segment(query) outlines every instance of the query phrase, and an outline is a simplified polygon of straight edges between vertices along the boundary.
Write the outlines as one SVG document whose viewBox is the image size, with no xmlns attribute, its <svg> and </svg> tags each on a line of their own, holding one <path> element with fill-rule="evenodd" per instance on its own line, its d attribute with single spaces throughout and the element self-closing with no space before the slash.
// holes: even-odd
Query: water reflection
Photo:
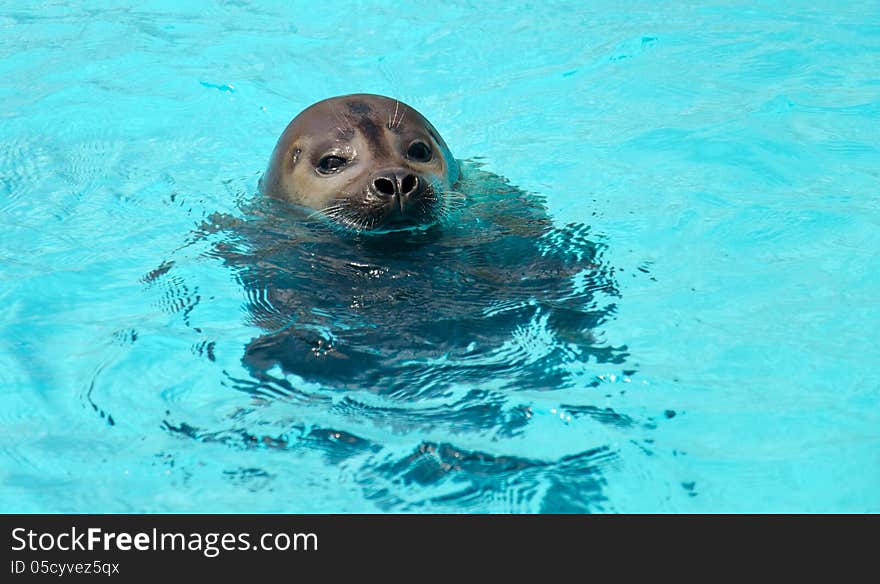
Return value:
<svg viewBox="0 0 880 584">
<path fill-rule="evenodd" d="M 344 232 L 283 203 L 259 198 L 245 208 L 245 219 L 216 215 L 196 235 L 213 241 L 210 253 L 232 270 L 246 293 L 248 320 L 264 332 L 249 342 L 241 355 L 247 375 L 226 374 L 226 384 L 254 396 L 254 407 L 243 408 L 227 428 L 208 428 L 168 419 L 165 430 L 202 441 L 222 442 L 239 448 L 323 452 L 328 465 L 356 464 L 358 480 L 368 501 L 385 510 L 448 509 L 479 510 L 499 498 L 514 497 L 533 511 L 585 511 L 601 507 L 602 466 L 617 453 L 603 444 L 566 445 L 565 455 L 549 460 L 497 453 L 504 441 L 523 436 L 532 420 L 531 407 L 517 394 L 599 384 L 583 380 L 584 364 L 624 364 L 627 348 L 607 345 L 597 332 L 614 313 L 620 296 L 612 268 L 603 262 L 604 245 L 584 224 L 554 226 L 541 200 L 471 163 L 465 165 L 467 202 L 443 224 L 426 230 L 375 235 Z M 583 402 L 565 406 L 568 414 L 622 429 L 636 424 L 626 416 L 593 404 L 594 392 L 585 392 Z M 321 411 L 322 423 L 310 423 L 296 417 L 268 423 L 253 412 L 278 399 Z M 415 440 L 402 450 L 361 434 L 363 421 Z M 456 444 L 457 435 L 476 433 L 495 443 L 491 451 Z M 181 288 L 168 262 L 146 278 Z M 425 440 L 426 431 L 446 436 L 442 441 Z M 199 352 L 212 358 L 213 346 L 204 343 Z M 181 302 L 187 320 L 192 307 Z"/>
</svg>

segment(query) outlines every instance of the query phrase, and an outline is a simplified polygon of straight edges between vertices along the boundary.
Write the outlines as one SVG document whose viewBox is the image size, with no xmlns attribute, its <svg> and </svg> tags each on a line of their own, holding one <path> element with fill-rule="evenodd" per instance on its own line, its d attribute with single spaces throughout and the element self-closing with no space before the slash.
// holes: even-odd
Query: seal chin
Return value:
<svg viewBox="0 0 880 584">
<path fill-rule="evenodd" d="M 378 194 L 372 189 L 367 188 L 355 195 L 350 195 L 336 200 L 341 203 L 330 206 L 325 216 L 351 231 L 378 233 L 423 228 L 429 227 L 437 222 L 438 206 L 434 187 L 430 184 L 409 193 L 397 191 L 386 195 Z"/>
<path fill-rule="evenodd" d="M 388 207 L 388 211 L 379 228 L 389 230 L 415 228 L 422 227 L 427 227 L 436 223 L 437 219 L 437 202 L 435 198 L 433 189 L 429 188 L 419 194 L 419 198 L 411 198 L 403 197 L 395 198 Z"/>
<path fill-rule="evenodd" d="M 363 230 L 375 233 L 380 233 L 426 228 L 432 225 L 436 222 L 432 214 L 425 214 L 413 215 L 401 213 L 398 209 L 387 214 L 382 218 L 369 222 L 367 228 Z"/>
<path fill-rule="evenodd" d="M 425 228 L 429 227 L 437 222 L 437 214 L 432 200 L 406 201 L 385 200 L 378 204 L 374 201 L 368 202 L 361 198 L 337 199 L 337 202 L 325 209 L 320 213 L 326 220 L 347 231 L 357 232 L 380 233 Z"/>
<path fill-rule="evenodd" d="M 396 213 L 395 214 L 389 215 L 382 223 L 377 226 L 377 230 L 389 231 L 394 230 L 403 230 L 418 227 L 423 225 L 422 222 L 412 217 Z"/>
</svg>

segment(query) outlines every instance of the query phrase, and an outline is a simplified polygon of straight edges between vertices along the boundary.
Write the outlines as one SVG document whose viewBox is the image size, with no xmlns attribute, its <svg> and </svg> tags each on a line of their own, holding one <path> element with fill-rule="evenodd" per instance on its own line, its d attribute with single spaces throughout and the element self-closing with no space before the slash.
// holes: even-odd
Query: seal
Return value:
<svg viewBox="0 0 880 584">
<path fill-rule="evenodd" d="M 445 392 L 466 382 L 483 383 L 488 372 L 512 371 L 526 387 L 548 389 L 567 384 L 568 360 L 623 363 L 627 347 L 611 347 L 591 334 L 614 314 L 617 289 L 614 270 L 603 261 L 604 246 L 583 223 L 557 226 L 548 213 L 543 195 L 525 191 L 473 160 L 456 160 L 435 128 L 419 113 L 399 101 L 376 95 L 357 94 L 332 98 L 312 105 L 291 121 L 278 141 L 256 196 L 241 202 L 237 216 L 214 213 L 187 239 L 210 246 L 210 256 L 222 259 L 246 292 L 246 320 L 259 331 L 245 346 L 242 362 L 252 378 L 235 387 L 268 395 L 302 395 L 299 379 L 339 389 L 370 390 L 397 396 Z M 190 295 L 177 274 L 169 276 L 175 261 L 167 260 L 144 279 L 168 287 L 167 297 L 188 294 L 173 305 L 183 311 L 186 323 L 199 295 Z M 564 349 L 533 357 L 530 335 L 538 334 Z"/>
<path fill-rule="evenodd" d="M 352 94 L 322 100 L 306 108 L 291 121 L 278 140 L 259 186 L 264 195 L 308 208 L 342 226 L 357 231 L 391 231 L 434 224 L 445 216 L 449 204 L 457 195 L 452 189 L 461 176 L 460 167 L 440 134 L 428 120 L 412 107 L 395 99 L 373 94 Z"/>
</svg>

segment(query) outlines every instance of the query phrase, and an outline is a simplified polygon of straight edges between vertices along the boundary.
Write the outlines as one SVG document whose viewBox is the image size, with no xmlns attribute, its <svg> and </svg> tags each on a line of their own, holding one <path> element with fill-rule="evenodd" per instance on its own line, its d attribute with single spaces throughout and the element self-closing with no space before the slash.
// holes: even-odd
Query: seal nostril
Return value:
<svg viewBox="0 0 880 584">
<path fill-rule="evenodd" d="M 395 186 L 393 181 L 387 178 L 381 177 L 374 180 L 374 186 L 377 192 L 384 195 L 391 196 L 395 194 Z"/>
<path fill-rule="evenodd" d="M 401 185 L 401 190 L 403 195 L 409 195 L 413 193 L 416 189 L 418 185 L 418 178 L 411 173 L 403 178 Z"/>
</svg>

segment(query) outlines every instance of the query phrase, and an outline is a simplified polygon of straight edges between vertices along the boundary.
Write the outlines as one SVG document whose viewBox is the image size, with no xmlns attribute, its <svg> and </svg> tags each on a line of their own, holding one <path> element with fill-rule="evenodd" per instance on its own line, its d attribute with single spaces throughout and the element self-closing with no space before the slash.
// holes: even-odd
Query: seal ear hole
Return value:
<svg viewBox="0 0 880 584">
<path fill-rule="evenodd" d="M 408 149 L 406 155 L 409 159 L 421 162 L 426 162 L 430 160 L 433 155 L 429 146 L 423 142 L 417 141 L 411 144 Z"/>
<path fill-rule="evenodd" d="M 323 157 L 319 162 L 317 169 L 321 174 L 331 174 L 336 172 L 346 165 L 348 161 L 343 157 L 332 155 Z"/>
</svg>

